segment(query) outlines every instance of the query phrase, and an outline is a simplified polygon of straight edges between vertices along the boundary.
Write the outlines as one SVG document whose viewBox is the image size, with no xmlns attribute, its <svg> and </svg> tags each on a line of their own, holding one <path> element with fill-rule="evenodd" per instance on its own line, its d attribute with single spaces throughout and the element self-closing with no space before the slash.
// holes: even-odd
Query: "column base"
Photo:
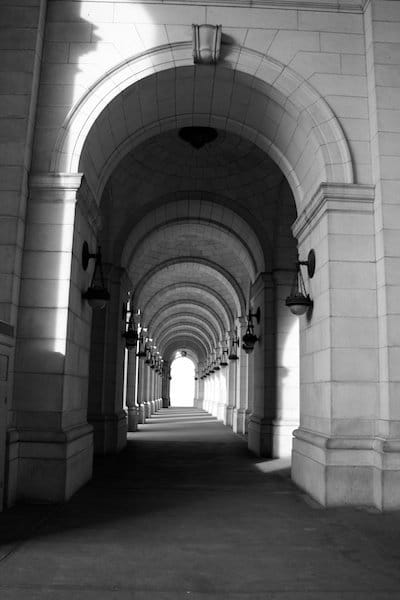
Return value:
<svg viewBox="0 0 400 600">
<path fill-rule="evenodd" d="M 232 426 L 234 433 L 240 434 L 242 435 L 246 434 L 247 429 L 246 420 L 246 415 L 247 411 L 243 408 L 234 408 L 232 416 Z"/>
<path fill-rule="evenodd" d="M 128 407 L 127 411 L 128 421 L 128 432 L 134 432 L 138 430 L 139 416 L 139 412 L 138 407 L 134 406 L 135 407 Z"/>
<path fill-rule="evenodd" d="M 222 403 L 218 403 L 217 406 L 217 419 L 225 423 L 226 409 L 226 404 Z"/>
<path fill-rule="evenodd" d="M 203 400 L 198 398 L 195 398 L 194 401 L 194 407 L 199 410 L 204 410 L 203 404 L 204 404 Z"/>
<path fill-rule="evenodd" d="M 138 423 L 141 424 L 145 424 L 146 416 L 146 408 L 144 404 L 140 404 L 138 410 Z"/>
<path fill-rule="evenodd" d="M 127 442 L 127 420 L 125 411 L 121 411 L 120 413 L 107 415 L 91 415 L 87 417 L 94 430 L 94 450 L 95 454 L 103 455 L 117 453 L 125 447 Z"/>
<path fill-rule="evenodd" d="M 145 418 L 150 418 L 151 416 L 151 405 L 149 401 L 144 403 L 145 411 Z"/>
<path fill-rule="evenodd" d="M 270 419 L 261 418 L 256 415 L 252 414 L 249 419 L 248 426 L 248 446 L 249 450 L 258 456 L 263 457 L 273 457 L 273 432 Z"/>
<path fill-rule="evenodd" d="M 383 511 L 400 509 L 400 440 L 386 440 L 379 438 L 334 438 L 312 433 L 306 430 L 298 429 L 294 433 L 292 460 L 292 480 L 297 485 L 324 506 L 362 505 L 371 506 Z"/>
<path fill-rule="evenodd" d="M 295 422 L 278 420 L 273 420 L 265 418 L 261 418 L 256 415 L 251 415 L 249 419 L 248 430 L 249 449 L 259 456 L 277 458 L 290 457 L 292 452 L 292 443 L 293 431 L 299 424 Z"/>
<path fill-rule="evenodd" d="M 219 405 L 218 401 L 214 400 L 212 403 L 211 409 L 211 413 L 214 417 L 218 418 L 218 411 Z"/>
<path fill-rule="evenodd" d="M 235 407 L 227 405 L 229 406 L 225 406 L 225 411 L 224 422 L 226 426 L 232 427 L 233 425 L 233 412 L 234 408 Z"/>
<path fill-rule="evenodd" d="M 170 402 L 169 398 L 165 397 L 162 397 L 162 408 L 169 408 L 170 404 Z"/>
<path fill-rule="evenodd" d="M 66 501 L 92 477 L 93 452 L 93 429 L 91 425 L 85 424 L 65 431 L 48 431 L 12 430 L 9 434 L 9 471 L 7 496 L 8 506 L 19 500 L 41 503 L 57 503 Z"/>
</svg>

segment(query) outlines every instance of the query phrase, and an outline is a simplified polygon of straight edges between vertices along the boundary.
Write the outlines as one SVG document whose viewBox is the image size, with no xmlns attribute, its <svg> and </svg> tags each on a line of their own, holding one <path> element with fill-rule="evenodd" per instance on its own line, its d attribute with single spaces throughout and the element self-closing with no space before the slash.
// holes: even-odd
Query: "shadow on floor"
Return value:
<svg viewBox="0 0 400 600">
<path fill-rule="evenodd" d="M 291 483 L 286 462 L 259 460 L 249 454 L 245 441 L 216 421 L 194 411 L 187 418 L 182 411 L 173 420 L 171 411 L 164 410 L 154 417 L 136 434 L 131 435 L 126 449 L 120 455 L 96 460 L 93 480 L 66 504 L 54 507 L 19 506 L 0 515 L 0 529 L 2 556 L 0 563 L 0 592 L 2 600 L 96 600 L 111 599 L 126 600 L 167 600 L 189 598 L 197 600 L 334 600 L 397 599 L 400 586 L 400 513 L 381 515 L 351 508 L 326 510 L 305 501 L 306 497 Z"/>
</svg>

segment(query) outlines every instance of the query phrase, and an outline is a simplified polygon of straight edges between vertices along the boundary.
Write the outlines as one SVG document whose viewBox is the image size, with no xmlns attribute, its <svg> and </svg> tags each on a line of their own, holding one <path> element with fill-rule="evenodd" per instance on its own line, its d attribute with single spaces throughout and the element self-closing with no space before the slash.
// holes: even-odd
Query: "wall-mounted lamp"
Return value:
<svg viewBox="0 0 400 600">
<path fill-rule="evenodd" d="M 88 244 L 85 240 L 82 247 L 82 254 L 81 258 L 82 266 L 85 271 L 87 270 L 90 259 L 95 259 L 95 266 L 91 282 L 86 292 L 82 293 L 82 298 L 87 300 L 92 309 L 103 309 L 110 300 L 110 295 L 104 284 L 104 279 L 102 267 L 101 247 L 99 245 L 96 253 L 90 253 Z"/>
<path fill-rule="evenodd" d="M 229 357 L 228 355 L 229 360 L 237 360 L 239 359 L 237 350 L 238 352 L 239 343 L 240 341 L 236 331 L 236 329 L 231 339 L 231 345 L 230 352 Z"/>
<path fill-rule="evenodd" d="M 144 335 L 147 331 L 147 328 L 140 328 L 140 330 L 138 338 L 139 344 L 138 351 L 136 355 L 137 357 L 141 358 L 145 358 L 146 356 L 146 349 Z"/>
<path fill-rule="evenodd" d="M 214 367 L 214 371 L 216 371 L 220 370 L 220 358 L 219 349 L 216 348 L 213 354 L 214 359 L 213 363 Z"/>
<path fill-rule="evenodd" d="M 137 320 L 139 318 L 139 314 L 135 315 L 133 314 L 132 305 L 131 294 L 132 293 L 128 292 L 128 301 L 125 303 L 123 303 L 122 312 L 122 316 L 125 326 L 125 330 L 122 336 L 125 340 L 125 344 L 127 349 L 136 348 L 138 340 L 138 332 L 136 328 L 135 316 Z"/>
<path fill-rule="evenodd" d="M 254 333 L 254 329 L 253 318 L 255 318 L 258 324 L 260 321 L 260 306 L 254 314 L 249 309 L 248 318 L 247 329 L 242 339 L 242 347 L 245 351 L 248 354 L 252 352 L 254 348 L 256 341 L 258 341 L 258 337 Z"/>
<path fill-rule="evenodd" d="M 305 314 L 313 304 L 313 302 L 306 290 L 301 268 L 302 265 L 307 266 L 308 277 L 311 279 L 315 272 L 315 254 L 314 250 L 310 250 L 307 261 L 302 261 L 298 260 L 296 264 L 296 272 L 291 289 L 290 295 L 286 299 L 285 304 L 288 306 L 292 313 L 298 316 Z"/>
<path fill-rule="evenodd" d="M 151 364 L 152 354 L 152 345 L 151 347 L 152 338 L 146 338 L 145 347 L 145 353 L 146 351 L 145 358 L 145 364 L 149 365 Z"/>
<path fill-rule="evenodd" d="M 225 342 L 222 348 L 222 356 L 220 361 L 220 365 L 221 367 L 225 367 L 228 366 L 228 350 L 227 343 Z"/>
</svg>

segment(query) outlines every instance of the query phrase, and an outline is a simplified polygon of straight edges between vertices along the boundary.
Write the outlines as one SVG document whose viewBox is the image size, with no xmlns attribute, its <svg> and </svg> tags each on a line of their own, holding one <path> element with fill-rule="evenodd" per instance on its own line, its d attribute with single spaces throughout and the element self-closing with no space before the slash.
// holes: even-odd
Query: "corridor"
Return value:
<svg viewBox="0 0 400 600">
<path fill-rule="evenodd" d="M 66 504 L 56 506 L 20 505 L 0 515 L 0 596 L 2 600 L 179 600 L 273 600 L 361 600 L 398 598 L 400 587 L 400 512 L 381 514 L 365 508 L 323 509 L 291 484 L 288 465 L 282 460 L 270 461 L 257 459 L 248 452 L 246 442 L 205 412 L 194 408 L 171 408 L 158 411 L 137 433 L 129 434 L 128 447 L 119 455 L 96 459 L 94 478 Z"/>
</svg>

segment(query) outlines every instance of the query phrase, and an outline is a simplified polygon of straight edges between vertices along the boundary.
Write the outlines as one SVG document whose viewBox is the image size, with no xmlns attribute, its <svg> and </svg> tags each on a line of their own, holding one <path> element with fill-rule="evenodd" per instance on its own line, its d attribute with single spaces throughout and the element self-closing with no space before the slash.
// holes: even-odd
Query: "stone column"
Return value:
<svg viewBox="0 0 400 600">
<path fill-rule="evenodd" d="M 212 375 L 212 415 L 218 418 L 219 396 L 219 371 L 215 371 Z"/>
<path fill-rule="evenodd" d="M 35 124 L 35 116 L 41 69 L 47 2 L 43 1 L 33 3 L 28 0 L 24 0 L 17 5 L 10 1 L 1 3 L 1 16 L 4 59 L 1 66 L 2 92 L 0 107 L 0 121 L 2 128 L 0 139 L 1 172 L 0 177 L 0 263 L 1 267 L 0 320 L 0 420 L 0 457 L 0 501 L 5 486 L 8 506 L 17 501 L 18 457 L 18 433 L 15 429 L 15 414 L 13 410 L 13 386 L 12 373 L 14 361 L 15 339 L 20 291 L 22 258 L 25 234 L 25 225 L 28 194 L 28 179 L 31 168 L 31 158 Z M 8 439 L 8 447 L 6 452 L 5 445 L 6 435 Z M 10 376 L 3 375 L 9 370 Z"/>
<path fill-rule="evenodd" d="M 128 431 L 133 432 L 138 430 L 139 412 L 135 396 L 136 387 L 137 365 L 136 348 L 130 348 L 127 352 L 128 357 L 127 374 L 127 384 L 126 401 L 128 416 Z"/>
<path fill-rule="evenodd" d="M 161 387 L 162 381 L 160 374 L 161 373 L 157 373 L 157 389 L 156 406 L 156 410 L 159 411 L 161 407 L 162 403 L 161 397 L 162 395 L 162 391 Z"/>
<path fill-rule="evenodd" d="M 105 311 L 94 311 L 92 330 L 92 347 L 95 340 L 98 345 L 98 336 L 102 335 L 100 350 L 101 358 L 99 362 L 96 349 L 96 356 L 92 353 L 90 361 L 91 376 L 89 383 L 89 402 L 88 419 L 94 428 L 94 446 L 96 454 L 102 454 L 117 453 L 125 447 L 127 440 L 127 416 L 123 406 L 123 381 L 125 348 L 121 332 L 121 296 L 126 297 L 126 290 L 121 294 L 121 282 L 124 272 L 121 268 L 104 265 L 104 271 L 111 298 L 110 302 Z M 92 383 L 95 371 L 101 371 L 101 386 L 94 389 Z"/>
<path fill-rule="evenodd" d="M 230 360 L 227 369 L 227 402 L 226 409 L 225 424 L 230 427 L 233 427 L 233 412 L 236 406 L 236 390 L 237 368 L 237 360 Z"/>
<path fill-rule="evenodd" d="M 249 356 L 249 361 L 252 365 L 253 386 L 253 404 L 248 426 L 248 443 L 249 449 L 259 456 L 265 456 L 269 457 L 273 455 L 273 422 L 275 415 L 276 392 L 275 379 L 274 316 L 274 292 L 272 279 L 270 274 L 262 273 L 252 286 L 250 302 L 253 312 L 260 306 L 261 316 L 259 325 L 253 320 L 255 327 L 255 333 L 259 338 L 255 345 L 254 350 Z"/>
<path fill-rule="evenodd" d="M 213 390 L 213 374 L 210 373 L 207 378 L 208 392 L 207 411 L 211 414 L 212 414 L 212 410 Z"/>
<path fill-rule="evenodd" d="M 239 343 L 238 352 L 239 358 L 236 370 L 237 375 L 236 382 L 236 405 L 233 411 L 233 431 L 243 435 L 247 432 L 248 398 L 248 374 L 249 364 L 248 356 L 242 348 L 242 338 L 246 331 L 247 321 L 245 317 L 240 317 L 238 320 L 238 331 Z"/>
<path fill-rule="evenodd" d="M 220 374 L 219 386 L 220 400 L 218 407 L 219 407 L 219 412 L 218 417 L 226 426 L 226 420 L 228 392 L 227 387 L 228 389 L 228 372 L 226 367 L 221 367 Z"/>
<path fill-rule="evenodd" d="M 167 409 L 170 405 L 169 393 L 170 383 L 170 367 L 168 362 L 164 361 L 163 371 L 162 386 L 162 407 Z"/>
<path fill-rule="evenodd" d="M 207 376 L 203 381 L 204 396 L 203 405 L 203 409 L 207 412 L 209 412 L 208 408 L 208 404 L 209 384 L 209 376 Z"/>
<path fill-rule="evenodd" d="M 139 424 L 144 424 L 146 416 L 145 398 L 146 390 L 146 374 L 147 370 L 143 358 L 139 359 L 138 368 L 138 402 L 139 406 L 138 410 L 139 414 Z"/>
<path fill-rule="evenodd" d="M 150 368 L 150 389 L 149 393 L 150 403 L 150 408 L 151 414 L 155 414 L 155 409 L 156 387 L 156 380 L 157 376 L 156 375 L 155 370 Z"/>
<path fill-rule="evenodd" d="M 14 382 L 14 419 L 13 452 L 18 446 L 17 495 L 20 500 L 47 502 L 61 502 L 66 500 L 92 476 L 93 428 L 87 422 L 87 392 L 91 310 L 81 298 L 84 275 L 81 265 L 81 252 L 83 237 L 92 243 L 95 239 L 95 233 L 88 219 L 89 206 L 82 202 L 81 208 L 77 204 L 77 191 L 81 182 L 81 175 L 52 174 L 32 177 L 28 210 L 23 262 Z"/>
<path fill-rule="evenodd" d="M 152 411 L 151 403 L 152 395 L 152 372 L 149 366 L 145 362 L 145 379 L 146 383 L 145 396 L 145 414 L 146 418 L 150 418 Z"/>
<path fill-rule="evenodd" d="M 305 259 L 311 247 L 316 251 L 316 269 L 314 279 L 304 278 L 314 303 L 312 314 L 300 318 L 300 428 L 294 432 L 292 477 L 296 483 L 324 505 L 358 504 L 363 505 L 376 505 L 378 492 L 381 488 L 382 465 L 380 459 L 385 451 L 376 436 L 376 412 L 378 404 L 378 368 L 379 362 L 373 207 L 374 192 L 371 186 L 323 184 L 294 223 L 293 231 L 298 240 L 300 259 Z M 388 454 L 389 461 L 395 456 Z"/>
<path fill-rule="evenodd" d="M 372 164 L 372 180 L 375 185 L 375 254 L 376 258 L 379 352 L 379 411 L 376 431 L 377 437 L 376 447 L 380 449 L 376 457 L 378 468 L 377 480 L 380 484 L 380 489 L 376 488 L 376 505 L 383 509 L 400 509 L 400 371 L 399 367 L 400 357 L 400 210 L 399 200 L 400 186 L 399 154 L 400 142 L 400 113 L 399 109 L 400 85 L 400 58 L 398 50 L 400 35 L 400 6 L 398 2 L 389 3 L 373 0 L 365 8 L 364 23 L 368 89 L 369 93 L 370 133 Z"/>
<path fill-rule="evenodd" d="M 199 374 L 199 370 L 200 369 L 196 368 L 195 372 L 195 376 L 194 395 L 194 407 L 197 408 L 198 408 L 199 403 L 198 399 L 199 395 L 199 388 L 201 380 Z"/>
<path fill-rule="evenodd" d="M 204 396 L 205 384 L 205 380 L 199 378 L 198 383 L 198 395 L 196 408 L 201 409 L 199 410 L 204 410 Z"/>
<path fill-rule="evenodd" d="M 290 293 L 294 272 L 279 270 L 274 270 L 273 277 L 275 285 L 275 319 L 276 367 L 276 396 L 275 413 L 272 423 L 272 432 L 273 457 L 279 457 L 290 456 L 292 451 L 292 441 L 293 431 L 299 426 L 299 407 L 300 401 L 299 378 L 299 318 L 288 309 L 285 304 L 286 298 Z"/>
</svg>

